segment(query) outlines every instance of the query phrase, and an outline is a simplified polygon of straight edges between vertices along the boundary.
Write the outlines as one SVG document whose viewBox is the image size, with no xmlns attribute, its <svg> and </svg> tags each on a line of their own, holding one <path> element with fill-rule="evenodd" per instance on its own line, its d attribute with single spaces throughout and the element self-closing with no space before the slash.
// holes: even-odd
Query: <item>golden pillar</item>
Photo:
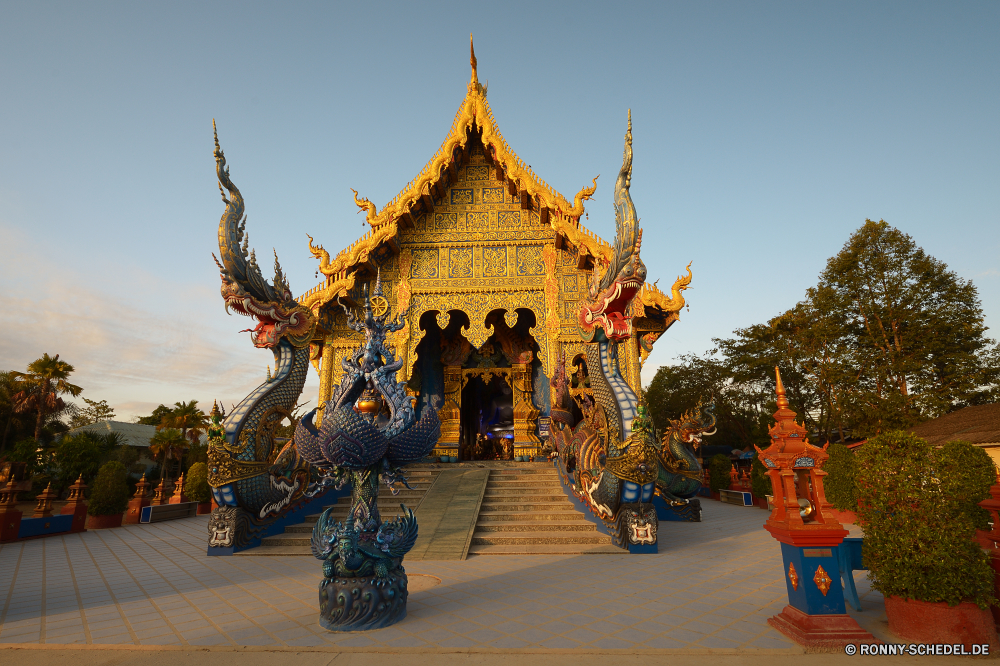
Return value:
<svg viewBox="0 0 1000 666">
<path fill-rule="evenodd" d="M 320 368 L 320 383 L 317 412 L 314 424 L 317 428 L 321 425 L 325 404 L 330 399 L 332 391 L 333 369 L 334 362 L 333 355 L 333 347 L 329 337 L 324 338 Z"/>
<path fill-rule="evenodd" d="M 444 366 L 444 403 L 438 413 L 441 423 L 441 434 L 437 444 L 434 449 L 432 455 L 442 455 L 457 456 L 461 430 L 461 410 L 462 370 L 461 366 Z"/>
<path fill-rule="evenodd" d="M 533 390 L 532 383 L 532 369 L 530 352 L 525 352 L 526 358 L 522 357 L 526 362 L 512 364 L 513 413 L 514 419 L 514 452 L 516 456 L 533 456 L 538 454 L 541 442 L 535 433 L 537 426 L 537 418 L 540 412 L 534 405 L 532 397 Z"/>
</svg>

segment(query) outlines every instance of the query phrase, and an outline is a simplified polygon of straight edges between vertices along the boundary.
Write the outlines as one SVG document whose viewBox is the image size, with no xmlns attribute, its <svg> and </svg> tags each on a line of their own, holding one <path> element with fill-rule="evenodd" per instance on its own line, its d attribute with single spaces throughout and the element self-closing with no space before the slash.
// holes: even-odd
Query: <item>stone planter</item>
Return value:
<svg viewBox="0 0 1000 666">
<path fill-rule="evenodd" d="M 122 525 L 124 514 L 116 514 L 112 515 L 102 515 L 98 516 L 88 515 L 86 529 L 103 529 L 119 527 Z"/>
<path fill-rule="evenodd" d="M 951 644 L 962 643 L 971 654 L 972 644 L 989 644 L 991 656 L 1000 650 L 996 628 L 991 611 L 981 609 L 973 603 L 967 601 L 951 607 L 945 602 L 932 603 L 891 596 L 885 598 L 885 607 L 890 631 L 906 641 L 925 643 L 944 643 Z"/>
<path fill-rule="evenodd" d="M 197 515 L 201 515 L 210 514 L 212 511 L 212 501 L 198 503 L 197 511 Z"/>
<path fill-rule="evenodd" d="M 755 497 L 754 500 L 756 506 L 763 509 L 768 510 L 768 502 L 766 497 Z"/>
<path fill-rule="evenodd" d="M 711 499 L 719 501 L 720 499 L 720 493 L 717 491 L 711 491 Z"/>
</svg>

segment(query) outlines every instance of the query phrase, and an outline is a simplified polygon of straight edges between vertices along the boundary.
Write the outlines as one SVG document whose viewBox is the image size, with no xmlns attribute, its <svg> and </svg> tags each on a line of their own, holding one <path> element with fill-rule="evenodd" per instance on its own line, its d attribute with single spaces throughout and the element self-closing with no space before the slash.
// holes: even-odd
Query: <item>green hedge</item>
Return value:
<svg viewBox="0 0 1000 666">
<path fill-rule="evenodd" d="M 865 532 L 864 559 L 872 586 L 884 596 L 896 596 L 928 602 L 946 602 L 952 606 L 968 599 L 984 609 L 995 602 L 993 594 L 994 576 L 987 554 L 974 542 L 975 526 L 966 506 L 973 496 L 959 490 L 969 482 L 968 475 L 954 465 L 972 454 L 954 447 L 935 452 L 925 440 L 902 430 L 878 435 L 861 447 L 857 460 L 858 519 Z"/>
<path fill-rule="evenodd" d="M 93 484 L 87 513 L 94 516 L 115 515 L 123 513 L 127 509 L 129 498 L 129 491 L 127 481 L 127 470 L 121 462 L 111 461 L 101 467 Z"/>
<path fill-rule="evenodd" d="M 190 501 L 201 502 L 208 502 L 211 496 L 207 480 L 207 465 L 202 462 L 192 464 L 185 476 L 184 493 Z"/>
<path fill-rule="evenodd" d="M 823 467 L 827 474 L 823 481 L 827 500 L 839 511 L 856 511 L 858 501 L 857 478 L 858 464 L 854 453 L 842 443 L 830 444 L 827 451 L 830 457 Z"/>
<path fill-rule="evenodd" d="M 727 456 L 720 454 L 716 454 L 709 460 L 709 484 L 710 488 L 713 492 L 717 492 L 722 489 L 728 489 L 731 483 L 730 473 L 733 467 L 731 459 Z"/>
<path fill-rule="evenodd" d="M 947 491 L 954 499 L 956 503 L 955 509 L 968 516 L 977 529 L 988 530 L 989 513 L 977 503 L 990 497 L 989 490 L 996 481 L 997 471 L 991 458 L 984 449 L 964 441 L 947 442 L 937 453 L 941 472 L 942 482 L 948 485 Z"/>
<path fill-rule="evenodd" d="M 751 491 L 754 498 L 764 498 L 768 495 L 773 495 L 773 491 L 770 477 L 767 474 L 767 469 L 759 459 L 759 455 L 755 452 L 752 460 L 751 471 Z"/>
</svg>

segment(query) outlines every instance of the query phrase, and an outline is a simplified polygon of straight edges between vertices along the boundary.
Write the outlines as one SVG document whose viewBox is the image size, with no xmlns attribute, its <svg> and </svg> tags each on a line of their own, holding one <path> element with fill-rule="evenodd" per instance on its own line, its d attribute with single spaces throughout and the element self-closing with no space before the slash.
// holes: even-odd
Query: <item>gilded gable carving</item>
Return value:
<svg viewBox="0 0 1000 666">
<path fill-rule="evenodd" d="M 504 203 L 504 188 L 500 187 L 492 188 L 484 187 L 482 190 L 482 204 L 500 204 Z"/>
<path fill-rule="evenodd" d="M 458 228 L 458 213 L 434 213 L 435 223 L 435 229 L 440 230 L 452 230 Z"/>
<path fill-rule="evenodd" d="M 467 205 L 473 203 L 473 190 L 470 188 L 452 188 L 450 200 L 451 205 Z"/>
<path fill-rule="evenodd" d="M 466 168 L 466 179 L 469 181 L 480 181 L 489 180 L 489 168 L 484 165 L 471 165 Z"/>
<path fill-rule="evenodd" d="M 563 288 L 564 292 L 568 292 L 575 293 L 577 290 L 577 275 L 575 274 L 563 275 Z"/>
</svg>

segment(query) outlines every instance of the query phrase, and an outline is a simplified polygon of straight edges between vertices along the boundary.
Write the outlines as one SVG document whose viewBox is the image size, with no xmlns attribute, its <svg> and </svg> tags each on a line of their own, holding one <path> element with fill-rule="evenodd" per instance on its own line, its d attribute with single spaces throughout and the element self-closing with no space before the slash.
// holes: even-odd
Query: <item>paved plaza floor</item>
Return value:
<svg viewBox="0 0 1000 666">
<path fill-rule="evenodd" d="M 703 523 L 661 522 L 658 555 L 478 556 L 462 561 L 424 561 L 405 563 L 412 580 L 406 619 L 391 627 L 367 632 L 331 633 L 317 625 L 320 563 L 311 557 L 206 557 L 206 516 L 0 545 L 0 647 L 113 646 L 198 648 L 353 652 L 454 653 L 528 652 L 551 654 L 627 653 L 647 656 L 690 651 L 720 654 L 800 655 L 803 651 L 766 623 L 787 604 L 778 543 L 761 527 L 767 512 L 705 500 Z M 863 571 L 855 574 L 865 612 L 853 615 L 877 636 L 885 633 L 882 599 L 869 588 Z"/>
</svg>

